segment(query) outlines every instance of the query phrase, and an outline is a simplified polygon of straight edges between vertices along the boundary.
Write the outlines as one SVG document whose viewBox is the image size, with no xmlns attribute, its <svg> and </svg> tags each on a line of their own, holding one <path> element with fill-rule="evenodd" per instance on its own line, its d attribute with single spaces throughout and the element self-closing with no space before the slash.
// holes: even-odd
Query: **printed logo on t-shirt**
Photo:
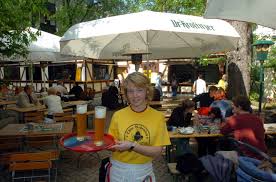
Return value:
<svg viewBox="0 0 276 182">
<path fill-rule="evenodd" d="M 135 124 L 130 126 L 126 129 L 124 136 L 124 140 L 130 141 L 134 141 L 141 144 L 150 144 L 150 135 L 149 130 L 143 125 L 139 124 Z"/>
</svg>

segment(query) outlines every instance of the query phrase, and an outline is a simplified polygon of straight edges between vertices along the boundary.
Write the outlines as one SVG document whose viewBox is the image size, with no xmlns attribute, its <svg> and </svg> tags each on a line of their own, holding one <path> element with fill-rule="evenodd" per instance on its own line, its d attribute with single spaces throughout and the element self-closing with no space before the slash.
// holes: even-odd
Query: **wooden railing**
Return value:
<svg viewBox="0 0 276 182">
<path fill-rule="evenodd" d="M 6 83 L 10 83 L 14 86 L 20 87 L 24 87 L 25 85 L 29 85 L 33 84 L 35 91 L 39 92 L 41 89 L 42 88 L 46 86 L 48 88 L 57 84 L 57 80 L 49 80 L 44 82 L 40 80 L 36 80 L 32 81 L 28 80 L 24 81 L 20 80 L 2 80 Z M 105 87 L 113 82 L 113 80 L 94 80 L 90 81 L 77 81 L 78 84 L 84 88 L 85 86 L 88 87 L 89 87 L 95 90 L 95 93 L 101 93 L 102 91 Z M 75 82 L 74 80 L 64 80 L 64 85 L 67 87 L 68 91 L 72 88 Z"/>
</svg>

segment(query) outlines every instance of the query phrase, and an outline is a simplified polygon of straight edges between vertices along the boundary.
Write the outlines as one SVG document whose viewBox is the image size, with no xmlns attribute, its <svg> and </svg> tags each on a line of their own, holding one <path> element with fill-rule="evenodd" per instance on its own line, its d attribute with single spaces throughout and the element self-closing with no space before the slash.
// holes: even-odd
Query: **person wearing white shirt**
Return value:
<svg viewBox="0 0 276 182">
<path fill-rule="evenodd" d="M 53 119 L 53 114 L 56 113 L 63 113 L 63 111 L 61 103 L 61 98 L 55 94 L 57 93 L 57 92 L 55 88 L 54 87 L 50 87 L 52 88 L 49 88 L 48 92 L 48 96 L 43 99 L 44 103 L 48 108 L 48 113 L 47 117 L 51 119 Z"/>
<path fill-rule="evenodd" d="M 201 93 L 205 93 L 207 92 L 206 83 L 202 78 L 203 77 L 202 74 L 199 74 L 198 77 L 198 79 L 194 82 L 192 90 L 193 91 L 195 95 L 200 95 Z"/>
<path fill-rule="evenodd" d="M 159 72 L 156 79 L 155 88 L 159 91 L 161 98 L 163 97 L 162 84 L 163 80 L 162 82 L 162 78 L 163 74 L 160 72 Z"/>
<path fill-rule="evenodd" d="M 64 87 L 63 83 L 60 79 L 60 81 L 58 81 L 56 86 L 54 86 L 55 90 L 57 91 L 57 95 L 63 96 L 64 95 L 68 94 L 68 90 Z"/>
</svg>

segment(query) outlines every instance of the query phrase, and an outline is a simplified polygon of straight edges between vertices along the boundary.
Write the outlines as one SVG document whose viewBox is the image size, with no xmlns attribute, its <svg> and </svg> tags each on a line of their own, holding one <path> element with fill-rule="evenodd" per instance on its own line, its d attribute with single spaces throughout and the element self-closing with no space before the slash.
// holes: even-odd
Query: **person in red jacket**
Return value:
<svg viewBox="0 0 276 182">
<path fill-rule="evenodd" d="M 244 142 L 253 146 L 265 153 L 267 152 L 267 148 L 265 144 L 265 131 L 263 123 L 259 117 L 257 115 L 250 113 L 251 109 L 250 105 L 252 104 L 250 102 L 247 96 L 238 96 L 233 99 L 233 111 L 234 115 L 226 119 L 226 122 L 222 124 L 221 129 L 221 133 L 225 135 L 226 134 L 233 134 L 234 138 L 237 140 Z M 261 157 L 245 148 L 240 147 L 240 149 L 244 155 L 248 156 L 249 157 L 257 158 Z"/>
</svg>

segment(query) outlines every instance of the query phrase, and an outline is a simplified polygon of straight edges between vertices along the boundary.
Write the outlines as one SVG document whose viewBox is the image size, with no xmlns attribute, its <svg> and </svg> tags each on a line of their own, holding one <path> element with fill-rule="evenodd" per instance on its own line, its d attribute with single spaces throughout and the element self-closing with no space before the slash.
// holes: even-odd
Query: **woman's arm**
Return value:
<svg viewBox="0 0 276 182">
<path fill-rule="evenodd" d="M 138 153 L 149 157 L 153 157 L 153 158 L 161 154 L 162 150 L 162 146 L 150 146 L 140 145 L 140 144 L 128 141 L 118 141 L 114 146 L 110 147 L 111 150 L 114 149 L 121 152 L 131 150 L 132 147 L 132 151 L 134 151 Z"/>
</svg>

